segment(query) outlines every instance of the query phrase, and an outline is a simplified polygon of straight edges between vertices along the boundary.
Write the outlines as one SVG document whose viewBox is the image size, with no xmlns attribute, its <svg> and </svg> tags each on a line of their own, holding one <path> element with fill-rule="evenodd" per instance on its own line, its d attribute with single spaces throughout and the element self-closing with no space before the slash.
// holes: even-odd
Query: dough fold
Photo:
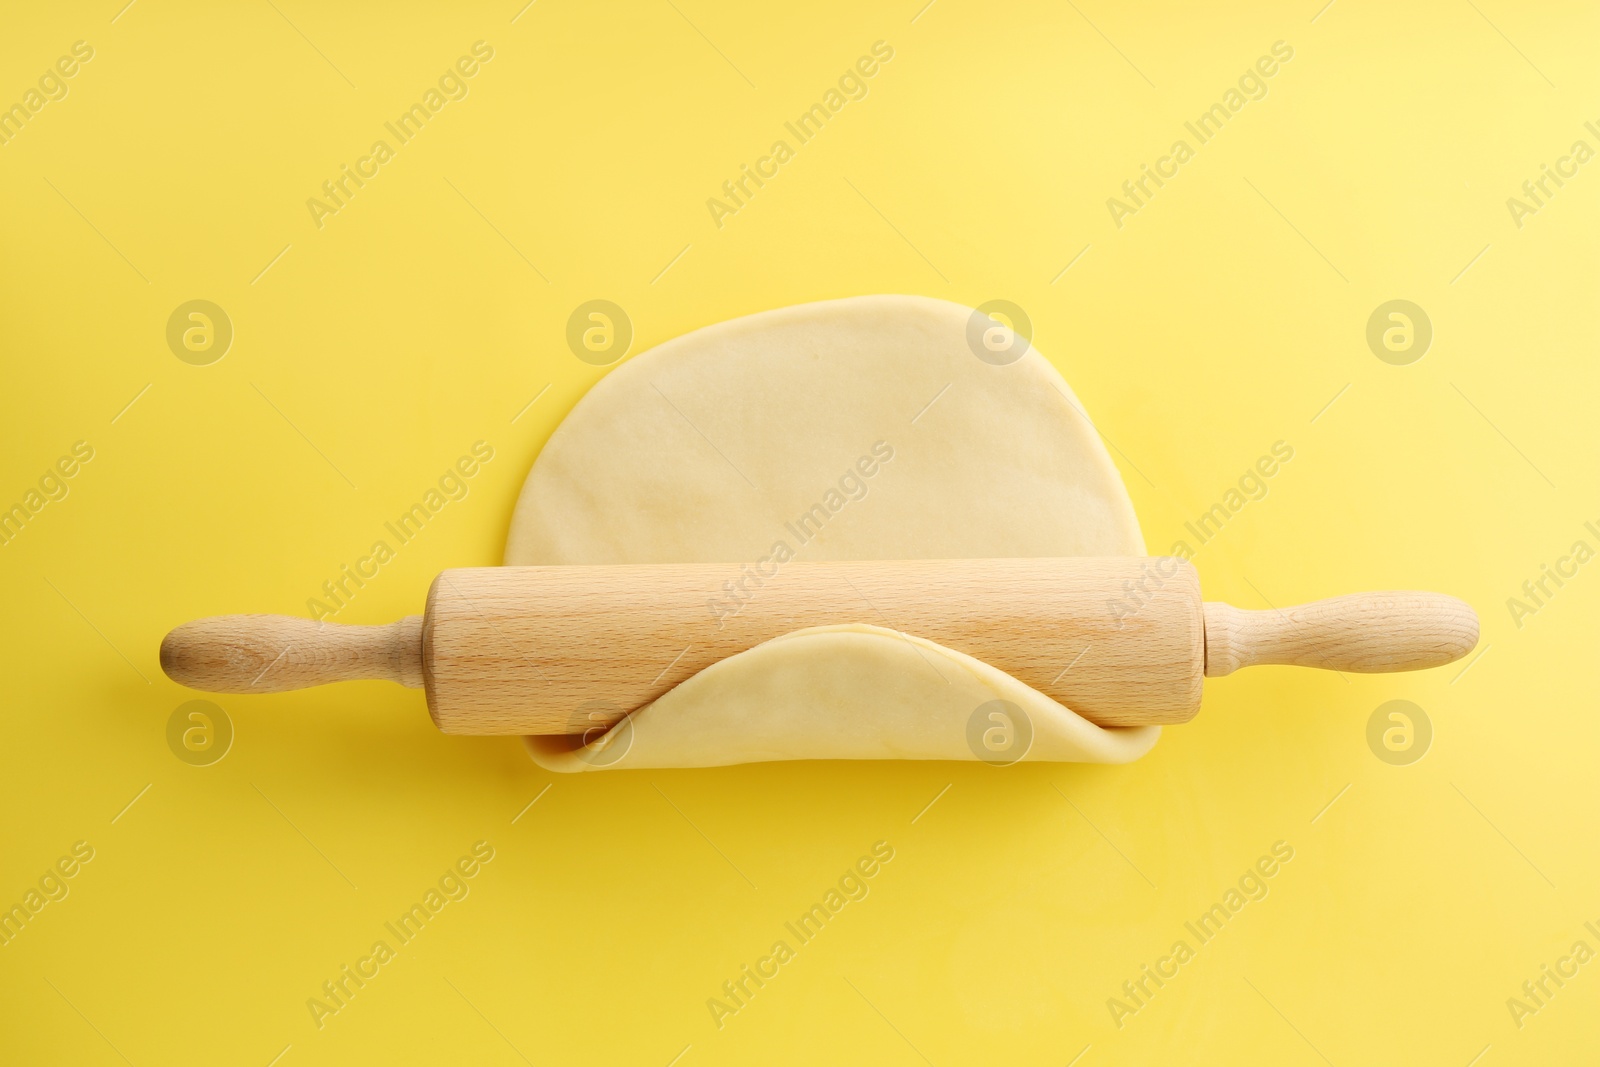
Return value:
<svg viewBox="0 0 1600 1067">
<path fill-rule="evenodd" d="M 714 614 L 732 612 L 761 585 L 740 580 L 752 571 L 778 582 L 788 560 L 1144 555 L 1142 536 L 1126 490 L 1084 408 L 1055 369 L 1024 341 L 1018 358 L 1002 364 L 980 357 L 975 339 L 995 323 L 956 303 L 913 296 L 867 296 L 774 310 L 697 330 L 629 359 L 596 384 L 553 433 L 527 477 L 507 538 L 507 565 L 685 562 L 727 563 L 727 598 L 707 605 Z M 990 759 L 968 724 L 980 707 L 998 699 L 1031 738 L 1021 759 L 1114 762 L 1136 759 L 1154 744 L 1160 728 L 1102 729 L 989 664 L 863 617 L 859 625 L 806 629 L 765 643 L 704 669 L 599 738 L 528 738 L 534 759 L 550 770 L 709 766 L 788 759 Z"/>
<path fill-rule="evenodd" d="M 1122 763 L 1141 757 L 1159 738 L 1160 726 L 1103 730 L 1048 697 L 982 661 L 918 637 L 873 625 L 808 628 L 767 642 L 702 670 L 623 723 L 586 743 L 579 737 L 527 737 L 533 760 L 549 771 L 576 772 L 608 768 L 685 768 L 797 759 L 882 759 L 967 760 L 983 757 L 998 764 L 1032 760 Z M 986 744 L 985 733 L 1002 731 Z"/>
</svg>

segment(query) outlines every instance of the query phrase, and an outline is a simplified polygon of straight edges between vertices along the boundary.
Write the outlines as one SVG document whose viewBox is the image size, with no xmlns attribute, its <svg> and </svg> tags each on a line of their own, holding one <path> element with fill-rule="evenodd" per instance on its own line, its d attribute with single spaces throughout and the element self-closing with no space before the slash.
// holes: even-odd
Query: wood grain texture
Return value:
<svg viewBox="0 0 1600 1067">
<path fill-rule="evenodd" d="M 1137 558 L 1009 559 L 834 562 L 790 562 L 761 584 L 745 581 L 747 596 L 739 615 L 721 619 L 711 605 L 729 596 L 723 584 L 741 578 L 740 567 L 724 564 L 525 567 L 460 569 L 442 572 L 430 591 L 423 637 L 424 672 L 433 720 L 445 733 L 578 733 L 646 705 L 703 668 L 773 638 L 810 626 L 867 623 L 917 635 L 996 666 L 1103 726 L 1185 722 L 1198 711 L 1202 687 L 1203 621 L 1198 576 L 1186 562 Z"/>
<path fill-rule="evenodd" d="M 190 687 L 211 692 L 242 693 L 273 693 L 346 680 L 385 679 L 418 689 L 423 683 L 421 659 L 422 616 L 414 616 L 383 626 L 350 626 L 277 615 L 233 615 L 200 619 L 174 629 L 164 638 L 160 653 L 161 667 L 170 678 Z"/>
<path fill-rule="evenodd" d="M 1478 620 L 1471 606 L 1453 597 L 1427 592 L 1369 592 L 1338 597 L 1280 609 L 1251 611 L 1216 602 L 1205 603 L 1206 676 L 1223 676 L 1243 667 L 1271 664 L 1312 667 L 1357 673 L 1399 672 L 1429 668 L 1454 661 L 1473 649 L 1478 641 Z"/>
</svg>

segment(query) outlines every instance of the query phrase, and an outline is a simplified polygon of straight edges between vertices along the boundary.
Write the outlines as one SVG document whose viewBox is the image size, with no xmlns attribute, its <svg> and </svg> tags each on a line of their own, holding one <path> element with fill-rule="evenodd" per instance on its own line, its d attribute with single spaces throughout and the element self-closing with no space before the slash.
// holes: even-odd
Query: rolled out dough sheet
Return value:
<svg viewBox="0 0 1600 1067">
<path fill-rule="evenodd" d="M 1145 554 L 1139 526 L 1122 481 L 1077 398 L 1053 367 L 1033 349 L 1003 366 L 978 358 L 968 341 L 973 309 L 921 296 L 867 296 L 782 308 L 697 330 L 635 357 L 602 379 L 558 427 L 535 462 L 515 509 L 505 556 L 506 565 L 702 562 L 729 564 L 728 596 L 707 611 L 732 612 L 759 588 L 738 579 L 752 569 L 777 582 L 787 560 L 947 558 Z M 1122 763 L 1144 754 L 1159 737 L 1159 727 L 1103 729 L 991 665 L 893 628 L 865 605 L 858 625 L 799 630 L 712 665 L 599 737 L 528 737 L 532 758 L 551 771 L 710 766 L 788 759 L 978 759 L 968 735 L 975 710 L 996 699 L 1022 711 L 1033 739 L 1023 759 Z"/>
</svg>

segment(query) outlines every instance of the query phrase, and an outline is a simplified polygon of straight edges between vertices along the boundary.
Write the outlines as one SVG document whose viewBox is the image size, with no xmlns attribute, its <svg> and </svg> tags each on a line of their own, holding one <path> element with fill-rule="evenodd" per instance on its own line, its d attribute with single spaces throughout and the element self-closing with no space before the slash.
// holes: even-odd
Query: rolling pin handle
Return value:
<svg viewBox="0 0 1600 1067">
<path fill-rule="evenodd" d="M 371 679 L 390 680 L 414 689 L 423 687 L 422 654 L 423 616 L 412 616 L 385 626 L 351 626 L 278 615 L 233 615 L 199 619 L 173 629 L 161 643 L 160 660 L 163 671 L 180 684 L 204 691 L 234 693 L 275 693 L 340 681 Z"/>
<path fill-rule="evenodd" d="M 1282 609 L 1251 611 L 1216 602 L 1205 602 L 1205 676 L 1225 676 L 1242 667 L 1267 664 L 1302 666 L 1357 673 L 1383 673 L 1425 669 L 1449 663 L 1469 653 L 1478 644 L 1478 618 L 1469 604 L 1448 595 L 1424 592 L 1372 592 L 1337 597 Z"/>
</svg>

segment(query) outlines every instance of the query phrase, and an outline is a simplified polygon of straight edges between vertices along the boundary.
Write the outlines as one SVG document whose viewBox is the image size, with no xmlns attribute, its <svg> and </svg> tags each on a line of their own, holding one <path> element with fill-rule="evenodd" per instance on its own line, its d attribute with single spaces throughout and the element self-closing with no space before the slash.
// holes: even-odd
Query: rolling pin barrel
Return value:
<svg viewBox="0 0 1600 1067">
<path fill-rule="evenodd" d="M 578 733 L 646 705 L 701 670 L 763 642 L 812 626 L 871 625 L 924 638 L 993 665 L 1105 726 L 1187 721 L 1200 709 L 1205 634 L 1198 574 L 1178 559 L 1100 558 L 789 562 L 767 577 L 730 563 L 478 568 L 444 571 L 430 590 L 423 641 L 430 710 L 439 729 L 451 733 Z"/>
</svg>

